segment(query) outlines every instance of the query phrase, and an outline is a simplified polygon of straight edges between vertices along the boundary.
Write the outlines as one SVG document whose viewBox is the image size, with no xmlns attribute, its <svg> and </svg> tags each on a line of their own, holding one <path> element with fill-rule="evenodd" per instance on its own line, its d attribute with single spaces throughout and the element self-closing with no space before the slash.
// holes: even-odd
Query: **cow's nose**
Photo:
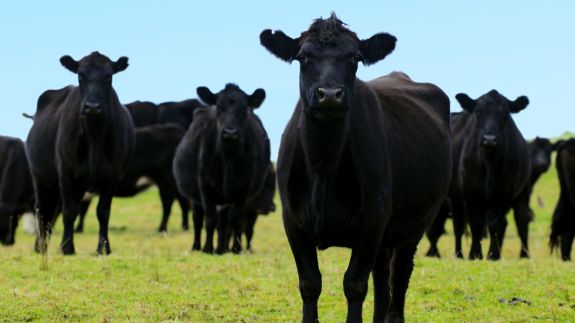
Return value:
<svg viewBox="0 0 575 323">
<path fill-rule="evenodd" d="M 497 145 L 497 137 L 494 135 L 483 135 L 482 140 L 482 145 L 486 147 L 496 147 Z"/>
<path fill-rule="evenodd" d="M 323 106 L 335 105 L 339 105 L 342 101 L 344 96 L 344 91 L 342 87 L 333 87 L 327 88 L 323 87 L 319 87 L 317 90 L 318 103 Z"/>
<path fill-rule="evenodd" d="M 227 127 L 222 130 L 222 135 L 223 139 L 227 139 L 234 140 L 238 138 L 239 136 L 239 132 L 237 128 L 231 128 Z"/>
<path fill-rule="evenodd" d="M 96 115 L 101 113 L 101 104 L 98 102 L 94 102 L 88 101 L 84 104 L 84 108 L 83 110 L 84 114 L 89 115 Z"/>
</svg>

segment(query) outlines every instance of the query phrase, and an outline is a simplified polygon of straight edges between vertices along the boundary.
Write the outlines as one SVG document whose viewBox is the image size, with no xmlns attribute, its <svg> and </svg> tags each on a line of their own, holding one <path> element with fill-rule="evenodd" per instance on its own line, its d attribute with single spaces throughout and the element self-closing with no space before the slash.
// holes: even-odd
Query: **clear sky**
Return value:
<svg viewBox="0 0 575 323">
<path fill-rule="evenodd" d="M 267 99 L 258 111 L 271 138 L 272 158 L 276 158 L 280 138 L 298 97 L 298 63 L 286 64 L 268 53 L 259 43 L 259 33 L 265 28 L 280 29 L 295 38 L 316 18 L 329 16 L 332 10 L 362 39 L 379 32 L 388 32 L 398 38 L 396 50 L 382 61 L 372 66 L 359 68 L 358 77 L 367 80 L 397 70 L 404 71 L 416 81 L 436 83 L 452 98 L 452 111 L 461 110 L 453 96 L 464 91 L 474 98 L 494 88 L 510 99 L 526 94 L 532 103 L 514 118 L 526 138 L 558 135 L 575 128 L 575 106 L 571 97 L 575 92 L 575 1 L 493 1 L 299 1 L 167 1 L 102 0 L 89 2 L 79 1 L 3 1 L 0 5 L 0 97 L 0 134 L 25 138 L 32 122 L 20 116 L 22 112 L 34 113 L 37 97 L 45 90 L 76 83 L 78 78 L 60 65 L 59 58 L 67 53 L 78 60 L 96 49 L 114 60 L 121 56 L 129 56 L 130 68 L 114 77 L 114 86 L 124 104 L 139 99 L 158 103 L 196 97 L 196 86 L 208 86 L 216 93 L 228 82 L 235 82 L 249 94 L 259 87 L 266 89 Z"/>
</svg>

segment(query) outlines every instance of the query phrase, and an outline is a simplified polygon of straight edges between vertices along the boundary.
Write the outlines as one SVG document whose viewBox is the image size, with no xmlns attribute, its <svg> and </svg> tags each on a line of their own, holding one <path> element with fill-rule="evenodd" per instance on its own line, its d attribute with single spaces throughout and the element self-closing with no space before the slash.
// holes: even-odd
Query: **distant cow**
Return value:
<svg viewBox="0 0 575 323">
<path fill-rule="evenodd" d="M 573 241 L 575 237 L 575 139 L 572 138 L 564 142 L 559 142 L 557 148 L 556 165 L 560 186 L 560 195 L 553 216 L 551 228 L 550 241 L 551 251 L 559 247 L 561 252 L 561 258 L 566 261 L 571 261 L 571 252 Z"/>
<path fill-rule="evenodd" d="M 182 212 L 182 226 L 186 231 L 189 226 L 188 221 L 189 201 L 178 192 L 172 170 L 173 158 L 177 147 L 186 131 L 176 124 L 159 124 L 135 129 L 135 150 L 134 155 L 125 173 L 113 189 L 113 196 L 122 197 L 131 197 L 146 189 L 149 185 L 138 185 L 138 180 L 142 177 L 149 177 L 158 187 L 161 199 L 163 212 L 162 220 L 158 231 L 163 232 L 167 231 L 167 225 L 174 199 L 179 199 Z M 75 232 L 82 232 L 84 218 L 88 208 L 90 201 L 83 201 L 80 211 L 80 219 Z"/>
<path fill-rule="evenodd" d="M 531 163 L 529 180 L 522 191 L 513 203 L 515 221 L 522 244 L 520 253 L 520 257 L 525 258 L 529 257 L 528 244 L 528 224 L 534 219 L 534 214 L 529 205 L 529 203 L 534 185 L 541 175 L 548 170 L 551 162 L 551 154 L 556 145 L 552 145 L 548 139 L 536 137 L 534 140 L 528 143 L 529 157 Z M 437 241 L 444 231 L 444 224 L 452 210 L 450 199 L 444 208 L 440 209 L 437 217 L 427 234 L 430 242 L 430 248 L 426 255 L 434 257 L 440 257 L 437 247 Z M 457 122 L 452 116 L 452 124 Z M 457 255 L 462 257 L 462 253 Z M 457 134 L 452 133 L 453 137 Z"/>
<path fill-rule="evenodd" d="M 75 254 L 73 238 L 74 234 L 74 224 L 83 195 L 88 191 L 100 194 L 97 215 L 100 227 L 97 251 L 101 254 L 110 254 L 111 250 L 108 235 L 108 225 L 113 191 L 120 177 L 124 173 L 133 153 L 134 141 L 134 130 L 130 115 L 125 107 L 121 104 L 115 91 L 112 86 L 112 78 L 114 74 L 124 70 L 128 67 L 128 57 L 122 57 L 115 62 L 96 51 L 78 61 L 69 56 L 63 56 L 60 60 L 61 64 L 72 72 L 78 74 L 79 86 L 70 86 L 57 90 L 47 90 L 39 97 L 34 122 L 27 139 L 27 146 L 31 172 L 33 178 L 38 211 L 39 231 L 35 247 L 36 252 L 46 253 L 47 243 L 60 203 L 62 207 L 64 228 L 61 250 L 65 255 Z"/>
<path fill-rule="evenodd" d="M 15 232 L 20 216 L 26 212 L 32 212 L 34 209 L 34 194 L 31 177 L 26 156 L 24 143 L 20 139 L 2 136 L 0 136 L 0 243 L 4 245 L 12 245 L 15 241 Z"/>
<path fill-rule="evenodd" d="M 250 96 L 234 84 L 227 84 L 223 90 L 215 94 L 205 87 L 199 87 L 197 91 L 201 100 L 214 107 L 199 110 L 194 116 L 194 120 L 177 150 L 174 162 L 174 171 L 180 192 L 192 201 L 195 238 L 192 250 L 199 250 L 201 246 L 200 236 L 204 217 L 206 221 L 206 242 L 202 251 L 209 253 L 213 252 L 213 235 L 216 224 L 218 225 L 218 242 L 216 253 L 221 254 L 227 251 L 227 227 L 233 228 L 234 238 L 232 251 L 238 254 L 241 250 L 242 221 L 249 202 L 260 190 L 264 182 L 269 162 L 269 142 L 260 121 L 252 110 L 258 108 L 266 97 L 264 89 L 256 89 Z M 217 213 L 217 205 L 228 206 L 229 211 Z"/>
<path fill-rule="evenodd" d="M 161 124 L 174 123 L 180 125 L 183 129 L 187 129 L 193 120 L 193 115 L 196 108 L 206 107 L 201 102 L 195 99 L 189 99 L 178 102 L 165 102 L 157 105 L 151 102 L 145 101 L 137 101 L 127 104 L 126 105 L 132 116 L 135 127 L 149 126 L 155 124 Z"/>
<path fill-rule="evenodd" d="M 381 32 L 362 41 L 333 14 L 329 19 L 317 19 L 300 37 L 293 39 L 280 31 L 264 30 L 260 35 L 261 44 L 279 58 L 288 62 L 296 60 L 300 63 L 299 101 L 282 137 L 277 167 L 279 192 L 282 201 L 284 227 L 298 268 L 300 293 L 303 301 L 303 322 L 318 321 L 317 304 L 322 285 L 316 250 L 336 246 L 352 248 L 352 255 L 344 279 L 344 292 L 348 302 L 347 322 L 362 322 L 362 303 L 367 293 L 369 274 L 373 272 L 374 294 L 374 321 L 403 321 L 405 296 L 413 267 L 414 255 L 419 242 L 446 196 L 451 172 L 449 98 L 434 84 L 413 82 L 407 75 L 397 72 L 366 82 L 355 77 L 359 61 L 369 66 L 382 59 L 395 48 L 396 37 Z"/>
<path fill-rule="evenodd" d="M 456 238 L 456 254 L 461 256 L 461 237 L 463 233 L 464 216 L 469 219 L 472 237 L 472 244 L 468 259 L 482 259 L 481 240 L 487 225 L 491 241 L 487 259 L 496 260 L 500 259 L 500 253 L 507 224 L 506 215 L 529 181 L 530 167 L 529 151 L 526 142 L 514 123 L 511 113 L 517 113 L 525 108 L 529 102 L 526 96 L 520 96 L 514 101 L 509 100 L 493 89 L 476 100 L 461 92 L 456 98 L 464 110 L 460 117 L 463 127 L 458 134 L 454 134 L 454 154 L 460 156 L 457 168 L 457 187 L 461 196 L 456 198 L 450 196 L 454 209 L 453 214 L 454 224 L 459 225 L 459 229 L 454 230 Z M 456 207 L 455 202 L 464 205 L 464 212 Z M 529 215 L 517 215 L 522 219 Z"/>
</svg>

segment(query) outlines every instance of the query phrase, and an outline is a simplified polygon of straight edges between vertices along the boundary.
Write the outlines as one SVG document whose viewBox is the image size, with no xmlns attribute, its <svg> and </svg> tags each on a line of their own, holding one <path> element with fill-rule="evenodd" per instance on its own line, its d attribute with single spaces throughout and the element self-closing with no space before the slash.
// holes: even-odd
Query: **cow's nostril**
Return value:
<svg viewBox="0 0 575 323">
<path fill-rule="evenodd" d="M 344 92 L 343 89 L 337 89 L 335 94 L 335 98 L 338 100 L 341 100 L 343 96 Z"/>
</svg>

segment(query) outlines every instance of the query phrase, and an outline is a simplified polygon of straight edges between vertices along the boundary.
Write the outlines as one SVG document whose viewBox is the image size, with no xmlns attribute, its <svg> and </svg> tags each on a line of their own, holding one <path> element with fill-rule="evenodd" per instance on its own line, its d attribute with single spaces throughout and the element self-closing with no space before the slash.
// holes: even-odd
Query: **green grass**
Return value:
<svg viewBox="0 0 575 323">
<path fill-rule="evenodd" d="M 280 211 L 259 220 L 256 226 L 253 254 L 210 256 L 190 251 L 193 233 L 181 231 L 179 212 L 174 212 L 167 235 L 155 233 L 160 220 L 160 208 L 156 190 L 151 190 L 133 199 L 115 199 L 113 206 L 110 237 L 113 254 L 108 257 L 96 257 L 97 221 L 92 207 L 86 221 L 86 233 L 75 236 L 77 256 L 65 257 L 57 253 L 62 228 L 59 222 L 50 245 L 48 257 L 41 257 L 32 252 L 33 238 L 18 230 L 16 246 L 0 248 L 0 321 L 10 322 L 23 321 L 130 321 L 257 322 L 299 321 L 301 305 L 295 267 L 281 223 Z M 562 262 L 557 255 L 550 255 L 547 244 L 551 215 L 557 199 L 558 187 L 555 171 L 554 167 L 537 183 L 532 203 L 537 217 L 530 227 L 531 260 L 519 260 L 519 242 L 511 215 L 501 261 L 497 262 L 457 260 L 452 257 L 453 240 L 450 234 L 439 240 L 443 260 L 423 258 L 428 242 L 423 240 L 419 249 L 407 299 L 406 320 L 413 322 L 480 321 L 499 322 L 544 320 L 549 321 L 567 321 L 575 319 L 575 264 Z M 340 322 L 345 320 L 346 304 L 342 286 L 343 275 L 350 255 L 349 250 L 334 248 L 320 253 L 320 265 L 323 276 L 323 289 L 319 304 L 320 318 L 323 322 Z M 373 299 L 371 287 L 364 306 L 364 320 L 371 321 Z M 470 237 L 465 237 L 464 252 L 469 251 Z M 526 301 L 530 304 L 509 302 L 515 297 Z M 536 203 L 537 198 L 544 202 L 542 206 Z M 451 232 L 451 222 L 446 228 Z M 487 250 L 487 240 L 482 244 Z"/>
</svg>

